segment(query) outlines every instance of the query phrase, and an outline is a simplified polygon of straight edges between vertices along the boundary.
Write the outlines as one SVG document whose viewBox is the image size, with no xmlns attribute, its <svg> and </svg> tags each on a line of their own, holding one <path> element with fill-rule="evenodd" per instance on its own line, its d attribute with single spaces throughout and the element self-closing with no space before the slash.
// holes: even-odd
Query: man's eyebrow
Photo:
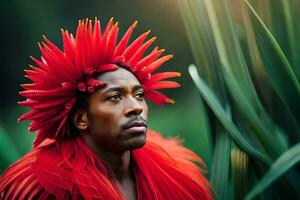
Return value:
<svg viewBox="0 0 300 200">
<path fill-rule="evenodd" d="M 136 85 L 133 87 L 133 91 L 140 90 L 138 89 L 142 89 L 144 88 L 140 85 Z"/>
<path fill-rule="evenodd" d="M 100 92 L 104 93 L 108 93 L 111 92 L 116 91 L 120 92 L 125 90 L 125 88 L 123 87 L 118 86 L 116 87 L 112 87 L 106 88 Z M 131 88 L 133 89 L 131 90 L 136 91 L 140 89 L 142 89 L 144 88 L 140 85 L 136 85 Z"/>
</svg>

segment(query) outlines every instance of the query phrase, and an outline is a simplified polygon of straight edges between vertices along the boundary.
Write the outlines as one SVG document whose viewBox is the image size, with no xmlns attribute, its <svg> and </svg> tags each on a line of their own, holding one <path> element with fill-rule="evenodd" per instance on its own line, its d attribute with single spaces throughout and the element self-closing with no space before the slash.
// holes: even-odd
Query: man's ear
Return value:
<svg viewBox="0 0 300 200">
<path fill-rule="evenodd" d="M 73 118 L 73 122 L 74 124 L 78 129 L 82 131 L 87 130 L 88 126 L 88 122 L 87 113 L 85 110 L 81 109 L 77 109 L 74 114 Z"/>
</svg>

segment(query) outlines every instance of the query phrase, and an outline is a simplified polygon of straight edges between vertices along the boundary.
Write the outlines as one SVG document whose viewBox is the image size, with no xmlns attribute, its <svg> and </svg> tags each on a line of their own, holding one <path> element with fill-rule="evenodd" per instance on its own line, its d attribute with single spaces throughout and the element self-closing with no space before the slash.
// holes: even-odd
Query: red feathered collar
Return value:
<svg viewBox="0 0 300 200">
<path fill-rule="evenodd" d="M 9 167 L 0 178 L 0 194 L 2 193 L 4 199 L 30 199 L 34 197 L 39 197 L 39 199 L 46 199 L 50 196 L 54 196 L 58 199 L 77 199 L 82 196 L 85 199 L 99 199 L 120 200 L 124 198 L 115 184 L 109 177 L 107 171 L 99 158 L 84 144 L 80 137 L 64 142 L 59 149 L 54 141 L 46 141 L 41 145 L 30 152 L 17 162 Z M 196 154 L 180 145 L 176 139 L 165 139 L 157 133 L 152 131 L 148 131 L 147 142 L 144 147 L 133 151 L 134 164 L 133 169 L 137 185 L 137 196 L 139 200 L 161 200 L 176 199 L 181 200 L 185 199 L 196 200 L 201 200 L 212 199 L 210 192 L 210 186 L 206 178 L 202 175 L 203 171 L 196 165 L 192 162 L 197 162 L 203 165 L 202 161 Z"/>
</svg>

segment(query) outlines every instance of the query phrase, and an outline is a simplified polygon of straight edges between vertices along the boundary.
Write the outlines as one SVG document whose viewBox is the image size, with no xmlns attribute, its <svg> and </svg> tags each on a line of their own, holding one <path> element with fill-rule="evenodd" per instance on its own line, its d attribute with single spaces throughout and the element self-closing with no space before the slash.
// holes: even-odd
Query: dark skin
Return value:
<svg viewBox="0 0 300 200">
<path fill-rule="evenodd" d="M 148 108 L 144 98 L 144 92 L 140 83 L 132 73 L 123 68 L 101 74 L 97 78 L 106 84 L 104 88 L 99 89 L 87 98 L 87 109 L 78 109 L 74 115 L 73 121 L 85 143 L 102 159 L 108 170 L 111 179 L 115 181 L 121 192 L 126 199 L 131 200 L 137 199 L 135 179 L 132 170 L 132 162 L 131 152 L 133 149 L 140 148 L 146 143 L 146 124 Z"/>
</svg>

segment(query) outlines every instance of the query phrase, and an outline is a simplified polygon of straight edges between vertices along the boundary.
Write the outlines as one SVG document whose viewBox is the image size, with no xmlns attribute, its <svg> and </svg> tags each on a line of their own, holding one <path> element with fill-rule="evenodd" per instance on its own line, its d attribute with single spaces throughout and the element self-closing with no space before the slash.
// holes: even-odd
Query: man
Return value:
<svg viewBox="0 0 300 200">
<path fill-rule="evenodd" d="M 209 183 L 202 174 L 202 170 L 192 162 L 204 164 L 196 154 L 180 145 L 176 139 L 164 139 L 160 134 L 147 129 L 147 116 L 148 108 L 144 97 L 160 105 L 164 103 L 173 103 L 175 102 L 156 90 L 179 87 L 178 83 L 171 81 L 162 81 L 167 78 L 178 77 L 180 73 L 170 72 L 154 73 L 163 63 L 172 57 L 171 55 L 160 57 L 164 50 L 160 50 L 156 47 L 146 56 L 142 57 L 155 38 L 144 42 L 149 32 L 144 33 L 129 45 L 127 43 L 137 22 L 134 22 L 117 45 L 118 24 L 111 19 L 102 34 L 99 20 L 95 19 L 94 28 L 90 20 L 80 21 L 77 30 L 75 38 L 66 31 L 62 30 L 63 44 L 63 52 L 45 37 L 45 43 L 39 45 L 42 56 L 40 60 L 32 58 L 38 67 L 30 66 L 32 70 L 26 70 L 27 76 L 33 83 L 21 85 L 26 90 L 19 93 L 28 99 L 19 104 L 31 107 L 29 112 L 20 117 L 19 120 L 33 120 L 28 130 L 37 132 L 37 136 L 32 150 L 22 158 L 7 169 L 0 179 L 0 193 L 3 199 L 106 199 L 110 200 L 119 199 L 198 199 L 211 199 Z"/>
</svg>

